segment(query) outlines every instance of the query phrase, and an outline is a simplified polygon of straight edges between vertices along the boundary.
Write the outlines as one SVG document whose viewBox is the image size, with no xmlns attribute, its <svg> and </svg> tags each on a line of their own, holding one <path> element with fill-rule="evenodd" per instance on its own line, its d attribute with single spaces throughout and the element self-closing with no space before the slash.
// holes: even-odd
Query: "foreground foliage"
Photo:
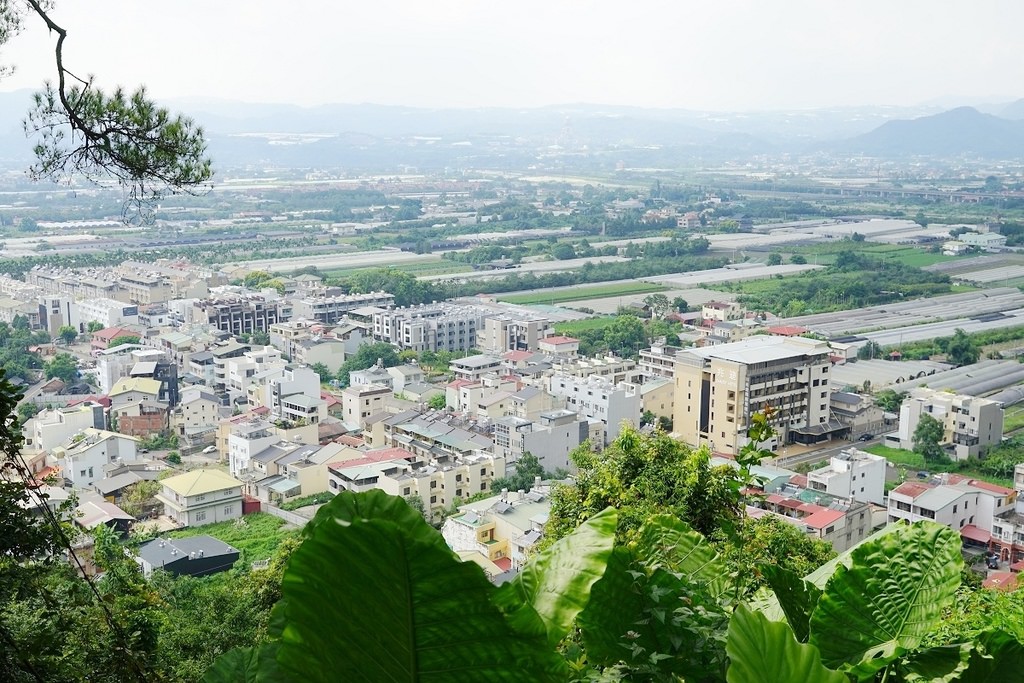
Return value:
<svg viewBox="0 0 1024 683">
<path fill-rule="evenodd" d="M 341 493 L 318 513 L 284 573 L 281 601 L 274 611 L 271 640 L 258 648 L 229 652 L 207 673 L 206 682 L 376 680 L 459 681 L 495 680 L 563 681 L 567 680 L 724 681 L 731 683 L 841 683 L 851 681 L 981 681 L 1014 670 L 1024 654 L 1018 633 L 993 628 L 977 631 L 965 642 L 948 641 L 941 636 L 942 620 L 957 599 L 962 565 L 957 534 L 933 522 L 901 527 L 872 538 L 855 549 L 820 590 L 783 566 L 765 569 L 767 587 L 749 602 L 713 545 L 675 516 L 653 513 L 625 539 L 616 533 L 620 512 L 607 507 L 532 559 L 513 581 L 494 588 L 474 564 L 460 562 L 436 531 L 402 500 L 373 491 L 362 494 Z"/>
</svg>

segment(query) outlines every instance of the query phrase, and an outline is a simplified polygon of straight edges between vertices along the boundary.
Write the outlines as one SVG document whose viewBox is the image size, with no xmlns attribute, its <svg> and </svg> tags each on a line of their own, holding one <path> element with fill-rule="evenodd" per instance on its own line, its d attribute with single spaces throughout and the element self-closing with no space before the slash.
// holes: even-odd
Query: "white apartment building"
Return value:
<svg viewBox="0 0 1024 683">
<path fill-rule="evenodd" d="M 884 457 L 876 455 L 851 447 L 832 457 L 828 465 L 809 472 L 807 476 L 809 489 L 827 493 L 833 496 L 884 505 L 885 491 L 885 478 L 887 461 Z"/>
<path fill-rule="evenodd" d="M 501 370 L 503 362 L 500 357 L 487 354 L 479 354 L 451 361 L 450 366 L 457 380 L 479 381 L 484 375 L 497 373 Z"/>
<path fill-rule="evenodd" d="M 496 455 L 503 457 L 508 465 L 513 465 L 525 452 L 536 456 L 546 472 L 554 472 L 558 469 L 574 471 L 575 467 L 569 459 L 569 454 L 592 437 L 591 422 L 570 410 L 556 410 L 542 413 L 537 422 L 513 416 L 507 416 L 495 420 L 494 450 Z M 598 435 L 603 438 L 603 429 L 599 429 Z"/>
<path fill-rule="evenodd" d="M 82 299 L 71 305 L 71 325 L 81 332 L 85 331 L 88 323 L 93 321 L 101 323 L 104 328 L 115 327 L 121 327 L 138 324 L 139 306 L 108 298 L 96 298 L 94 299 Z"/>
<path fill-rule="evenodd" d="M 253 475 L 251 461 L 252 457 L 274 443 L 279 441 L 280 437 L 270 422 L 259 418 L 254 418 L 240 422 L 230 424 L 227 442 L 227 454 L 230 473 L 234 477 L 244 479 L 251 479 Z"/>
<path fill-rule="evenodd" d="M 605 427 L 605 443 L 599 445 L 604 446 L 619 436 L 623 422 L 639 426 L 642 413 L 640 388 L 637 384 L 624 383 L 616 384 L 606 378 L 598 376 L 578 377 L 556 374 L 548 378 L 548 392 L 557 399 L 563 401 L 566 409 L 577 412 L 584 417 L 602 422 Z"/>
<path fill-rule="evenodd" d="M 86 402 L 74 406 L 43 410 L 26 423 L 24 434 L 26 448 L 32 451 L 49 451 L 67 442 L 73 436 L 89 428 L 102 429 L 106 426 L 103 406 L 93 402 Z"/>
<path fill-rule="evenodd" d="M 334 324 L 341 320 L 351 311 L 368 306 L 372 306 L 386 308 L 394 304 L 394 295 L 383 291 L 362 294 L 341 294 L 318 296 L 310 295 L 292 300 L 292 316 L 315 321 L 325 324 Z"/>
<path fill-rule="evenodd" d="M 351 430 L 364 428 L 367 418 L 384 411 L 387 400 L 393 396 L 393 391 L 384 385 L 369 385 L 350 386 L 343 390 L 340 397 L 342 408 L 342 421 Z"/>
<path fill-rule="evenodd" d="M 746 443 L 752 415 L 757 412 L 770 412 L 770 421 L 779 434 L 763 447 L 774 449 L 788 442 L 813 443 L 828 439 L 832 433 L 844 427 L 837 421 L 830 421 L 830 351 L 827 343 L 803 337 L 753 336 L 738 342 L 682 351 L 676 355 L 675 378 L 676 383 L 674 429 L 687 442 L 693 445 L 708 445 L 714 450 L 735 455 Z"/>
<path fill-rule="evenodd" d="M 982 455 L 988 448 L 1001 442 L 1003 430 L 1003 411 L 1001 403 L 988 399 L 946 392 L 925 387 L 913 389 L 901 407 L 898 434 L 901 448 L 912 449 L 914 433 L 923 414 L 928 414 L 943 424 L 944 432 L 941 444 L 951 449 L 953 459 L 961 460 Z"/>
<path fill-rule="evenodd" d="M 373 314 L 373 335 L 376 340 L 388 342 L 402 350 L 426 351 L 468 351 L 477 347 L 477 336 L 487 312 L 477 307 L 448 303 L 437 303 L 429 305 L 424 305 L 380 311 Z"/>
</svg>

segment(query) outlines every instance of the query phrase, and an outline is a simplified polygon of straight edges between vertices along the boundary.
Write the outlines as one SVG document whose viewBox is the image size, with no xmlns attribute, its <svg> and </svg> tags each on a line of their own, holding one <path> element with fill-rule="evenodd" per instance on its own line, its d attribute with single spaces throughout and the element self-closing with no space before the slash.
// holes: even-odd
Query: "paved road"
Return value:
<svg viewBox="0 0 1024 683">
<path fill-rule="evenodd" d="M 861 449 L 882 443 L 880 437 L 865 442 L 859 441 L 833 441 L 819 449 L 791 456 L 783 456 L 775 458 L 772 464 L 779 467 L 790 469 L 800 464 L 817 462 L 827 460 L 845 450 L 851 447 L 856 447 Z"/>
</svg>

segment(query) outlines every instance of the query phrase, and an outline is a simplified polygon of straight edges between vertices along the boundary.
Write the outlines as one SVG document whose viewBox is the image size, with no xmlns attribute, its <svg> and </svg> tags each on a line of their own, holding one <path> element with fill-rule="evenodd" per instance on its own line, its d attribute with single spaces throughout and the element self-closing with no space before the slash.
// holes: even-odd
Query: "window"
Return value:
<svg viewBox="0 0 1024 683">
<path fill-rule="evenodd" d="M 487 472 L 486 467 L 482 467 L 484 468 L 481 468 L 480 473 L 481 476 L 486 476 Z"/>
<path fill-rule="evenodd" d="M 430 488 L 433 489 L 437 487 L 437 483 L 436 480 L 432 480 L 430 483 Z"/>
<path fill-rule="evenodd" d="M 954 514 L 957 513 L 958 509 L 958 506 L 955 504 L 953 507 L 953 512 Z"/>
<path fill-rule="evenodd" d="M 410 495 L 411 491 L 411 488 L 409 487 L 405 487 L 403 490 L 403 495 L 407 496 Z"/>
<path fill-rule="evenodd" d="M 93 473 L 93 467 L 89 467 L 88 470 L 88 477 L 92 478 L 94 476 Z"/>
<path fill-rule="evenodd" d="M 833 533 L 835 529 L 835 525 L 831 526 L 830 526 L 825 529 L 825 533 L 828 534 Z"/>
<path fill-rule="evenodd" d="M 224 513 L 225 515 L 229 515 L 233 514 L 233 506 L 229 505 L 224 507 Z"/>
<path fill-rule="evenodd" d="M 481 491 L 485 491 L 487 487 L 487 484 L 485 483 L 481 483 L 480 485 L 480 489 Z"/>
<path fill-rule="evenodd" d="M 195 521 L 204 521 L 206 518 L 206 512 L 204 511 L 200 511 L 202 512 L 197 512 L 195 516 Z"/>
<path fill-rule="evenodd" d="M 80 475 L 81 477 L 85 477 L 87 472 L 88 471 L 84 469 L 80 471 Z"/>
<path fill-rule="evenodd" d="M 437 498 L 436 495 L 430 497 L 430 502 L 431 504 L 435 504 L 437 502 Z"/>
</svg>

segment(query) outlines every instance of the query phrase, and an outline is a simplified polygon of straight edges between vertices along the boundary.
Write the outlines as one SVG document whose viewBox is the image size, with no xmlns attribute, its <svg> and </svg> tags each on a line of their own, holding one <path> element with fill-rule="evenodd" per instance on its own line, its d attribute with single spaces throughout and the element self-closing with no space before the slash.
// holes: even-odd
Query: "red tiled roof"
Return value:
<svg viewBox="0 0 1024 683">
<path fill-rule="evenodd" d="M 459 389 L 465 386 L 470 385 L 477 384 L 479 383 L 470 380 L 462 379 L 456 379 L 446 385 L 446 387 L 455 389 Z"/>
<path fill-rule="evenodd" d="M 405 449 L 396 447 L 366 452 L 363 457 L 332 463 L 328 467 L 335 468 L 346 468 L 356 466 L 364 466 L 376 463 L 397 460 L 404 460 L 415 459 L 415 455 Z"/>
<path fill-rule="evenodd" d="M 796 499 L 789 499 L 787 498 L 782 500 L 777 504 L 781 507 L 797 510 L 802 506 L 806 504 L 804 502 Z"/>
<path fill-rule="evenodd" d="M 105 328 L 92 333 L 94 339 L 106 340 L 110 341 L 120 336 L 137 336 L 137 334 L 134 330 L 118 327 L 111 327 L 109 328 Z"/>
<path fill-rule="evenodd" d="M 846 514 L 843 511 L 824 508 L 801 520 L 805 524 L 811 527 L 819 529 L 824 528 L 842 518 Z"/>
<path fill-rule="evenodd" d="M 67 407 L 72 407 L 87 402 L 94 402 L 102 405 L 106 408 L 111 407 L 111 399 L 106 396 L 89 395 L 85 397 L 69 402 Z"/>
<path fill-rule="evenodd" d="M 991 533 L 982 529 L 981 529 L 974 525 L 967 525 L 960 530 L 961 536 L 967 539 L 982 543 L 988 543 L 991 538 Z"/>
<path fill-rule="evenodd" d="M 522 361 L 527 359 L 533 355 L 531 352 L 514 350 L 512 351 L 508 351 L 502 354 L 502 358 L 508 360 L 515 362 L 516 361 Z"/>
<path fill-rule="evenodd" d="M 332 406 L 340 404 L 341 402 L 336 396 L 329 392 L 325 391 L 321 391 L 320 395 L 322 400 L 326 401 L 328 408 Z"/>
<path fill-rule="evenodd" d="M 1012 591 L 1017 588 L 1018 574 L 1010 572 L 992 572 L 983 582 L 983 587 L 1008 591 Z"/>
<path fill-rule="evenodd" d="M 971 486 L 994 493 L 997 493 L 1003 495 L 1011 495 L 1015 490 L 980 480 L 973 479 L 969 481 Z"/>
<path fill-rule="evenodd" d="M 1024 571 L 1024 558 L 1010 565 L 1010 570 L 1013 572 L 1019 572 Z"/>
<path fill-rule="evenodd" d="M 566 336 L 550 336 L 540 340 L 541 343 L 554 344 L 556 345 L 560 344 L 579 343 L 578 339 Z"/>
<path fill-rule="evenodd" d="M 334 443 L 356 447 L 364 445 L 365 441 L 360 437 L 348 434 L 346 434 L 335 438 Z"/>
<path fill-rule="evenodd" d="M 782 325 L 780 326 L 775 326 L 766 328 L 766 331 L 771 334 L 782 336 L 798 336 L 807 332 L 807 329 L 799 326 L 791 325 Z"/>
<path fill-rule="evenodd" d="M 808 482 L 807 476 L 802 474 L 796 474 L 790 478 L 789 482 L 795 486 L 803 488 L 807 488 Z"/>
<path fill-rule="evenodd" d="M 908 496 L 912 498 L 916 498 L 934 487 L 933 485 L 915 482 L 905 482 L 893 490 L 894 493 Z"/>
<path fill-rule="evenodd" d="M 497 558 L 492 562 L 504 572 L 510 571 L 512 564 L 511 559 L 506 557 Z"/>
</svg>

